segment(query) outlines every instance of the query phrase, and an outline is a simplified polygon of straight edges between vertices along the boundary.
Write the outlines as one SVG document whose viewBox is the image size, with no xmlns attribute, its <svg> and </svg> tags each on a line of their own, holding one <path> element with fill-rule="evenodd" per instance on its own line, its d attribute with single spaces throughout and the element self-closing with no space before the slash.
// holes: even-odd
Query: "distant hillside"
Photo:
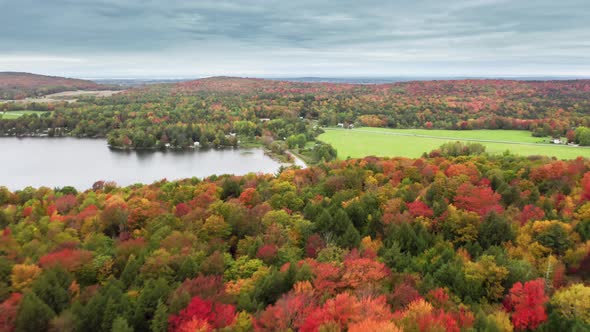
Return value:
<svg viewBox="0 0 590 332">
<path fill-rule="evenodd" d="M 21 99 L 29 97 L 39 96 L 66 91 L 81 90 L 99 90 L 111 88 L 111 87 L 86 80 L 49 76 L 40 75 L 28 73 L 14 72 L 0 72 L 0 100 Z"/>
<path fill-rule="evenodd" d="M 590 80 L 537 80 L 477 79 L 456 79 L 420 81 L 378 82 L 374 84 L 367 83 L 313 82 L 231 77 L 212 77 L 182 82 L 167 86 L 174 92 L 179 93 L 211 92 L 237 94 L 271 94 L 292 95 L 326 93 L 332 95 L 352 93 L 359 95 L 395 95 L 415 98 L 420 97 L 434 98 L 438 100 L 442 97 L 453 97 L 454 101 L 461 101 L 465 98 L 475 98 L 482 99 L 489 98 L 510 100 L 533 96 L 542 98 L 566 96 L 575 100 L 581 98 L 585 100 L 590 93 Z"/>
<path fill-rule="evenodd" d="M 298 94 L 311 94 L 329 91 L 332 92 L 340 92 L 352 90 L 359 86 L 351 84 L 335 83 L 314 83 L 285 81 L 255 78 L 250 78 L 228 77 L 223 76 L 219 77 L 213 77 L 177 83 L 174 89 L 175 92 L 217 92 L 241 94 L 276 93 L 285 94 L 283 93 Z"/>
</svg>

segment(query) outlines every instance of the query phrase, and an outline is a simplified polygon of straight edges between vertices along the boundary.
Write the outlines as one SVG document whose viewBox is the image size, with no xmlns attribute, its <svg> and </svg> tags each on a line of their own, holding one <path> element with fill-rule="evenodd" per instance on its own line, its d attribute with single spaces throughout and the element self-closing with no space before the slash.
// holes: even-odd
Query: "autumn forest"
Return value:
<svg viewBox="0 0 590 332">
<path fill-rule="evenodd" d="M 0 185 L 0 331 L 268 331 L 590 331 L 590 159 L 559 160 L 548 156 L 521 156 L 511 153 L 491 154 L 479 143 L 450 142 L 413 160 L 396 156 L 341 159 L 333 147 L 315 140 L 325 127 L 367 127 L 469 130 L 481 129 L 528 130 L 533 137 L 565 137 L 571 144 L 590 145 L 590 80 L 554 81 L 476 80 L 419 81 L 377 84 L 312 83 L 221 77 L 178 83 L 148 85 L 124 90 L 110 97 L 80 96 L 76 100 L 26 101 L 43 90 L 43 82 L 24 88 L 11 85 L 0 96 L 11 101 L 0 103 L 3 114 L 25 110 L 39 112 L 0 120 L 0 136 L 78 137 L 101 138 L 113 149 L 131 150 L 198 149 L 257 146 L 280 159 L 295 151 L 310 167 L 283 167 L 274 174 L 214 175 L 204 178 L 175 179 L 174 175 L 155 183 L 124 186 L 97 178 L 92 188 L 56 187 L 28 187 L 12 191 Z M 67 87 L 65 80 L 59 90 L 102 89 L 106 86 Z"/>
</svg>

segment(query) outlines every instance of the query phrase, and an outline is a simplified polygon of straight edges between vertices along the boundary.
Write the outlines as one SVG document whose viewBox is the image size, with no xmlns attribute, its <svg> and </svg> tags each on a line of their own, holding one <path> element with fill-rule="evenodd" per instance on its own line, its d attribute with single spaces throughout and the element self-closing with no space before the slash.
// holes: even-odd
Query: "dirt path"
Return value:
<svg viewBox="0 0 590 332">
<path fill-rule="evenodd" d="M 299 166 L 303 169 L 307 168 L 307 164 L 299 157 L 294 153 L 288 150 L 285 152 L 290 155 L 293 159 L 294 160 L 293 165 L 298 166 Z"/>
</svg>

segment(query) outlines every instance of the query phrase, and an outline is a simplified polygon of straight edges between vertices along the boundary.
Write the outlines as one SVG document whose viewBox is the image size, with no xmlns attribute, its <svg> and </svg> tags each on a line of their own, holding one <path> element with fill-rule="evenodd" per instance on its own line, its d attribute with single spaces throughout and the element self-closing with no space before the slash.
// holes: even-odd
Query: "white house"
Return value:
<svg viewBox="0 0 590 332">
<path fill-rule="evenodd" d="M 564 143 L 560 140 L 562 139 L 556 138 L 555 137 L 552 141 L 553 144 L 562 144 Z"/>
</svg>

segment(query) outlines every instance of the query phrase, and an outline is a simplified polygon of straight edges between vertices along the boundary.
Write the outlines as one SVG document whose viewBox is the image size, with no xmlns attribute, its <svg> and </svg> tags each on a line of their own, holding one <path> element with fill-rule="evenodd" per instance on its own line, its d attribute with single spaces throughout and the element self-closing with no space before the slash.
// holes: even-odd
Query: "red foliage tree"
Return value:
<svg viewBox="0 0 590 332">
<path fill-rule="evenodd" d="M 535 279 L 537 280 L 528 281 L 523 284 L 519 282 L 515 283 L 512 287 L 504 302 L 504 306 L 507 311 L 511 313 L 511 319 L 514 326 L 517 330 L 535 329 L 548 318 L 545 310 L 545 305 L 549 298 L 545 294 L 545 284 L 543 279 Z"/>
<path fill-rule="evenodd" d="M 477 183 L 480 176 L 475 166 L 471 165 L 461 164 L 452 164 L 446 169 L 445 174 L 449 177 L 453 177 L 463 175 L 467 175 L 472 183 Z"/>
<path fill-rule="evenodd" d="M 573 143 L 575 140 L 575 131 L 574 131 L 570 129 L 566 133 L 566 137 L 568 141 L 568 143 Z"/>
<path fill-rule="evenodd" d="M 199 275 L 198 277 L 186 280 L 170 295 L 169 300 L 171 304 L 174 300 L 183 297 L 186 293 L 190 298 L 197 297 L 205 300 L 214 301 L 214 302 L 219 300 L 225 296 L 225 288 L 222 276 L 207 276 Z"/>
<path fill-rule="evenodd" d="M 55 201 L 55 205 L 57 209 L 57 210 L 60 214 L 64 214 L 71 210 L 77 203 L 77 200 L 75 195 L 71 194 L 67 194 L 56 199 Z"/>
<path fill-rule="evenodd" d="M 218 199 L 219 195 L 217 186 L 213 183 L 209 183 L 202 186 L 199 191 L 194 194 L 196 194 L 195 199 L 191 200 L 190 205 L 194 207 L 206 208 L 210 206 L 212 203 Z"/>
<path fill-rule="evenodd" d="M 22 296 L 20 293 L 12 293 L 5 301 L 0 304 L 0 332 L 10 332 L 14 331 L 15 327 L 16 318 L 18 313 L 19 306 Z"/>
<path fill-rule="evenodd" d="M 500 202 L 501 196 L 493 191 L 490 187 L 484 186 L 474 186 L 464 182 L 457 190 L 457 194 L 455 198 L 455 205 L 459 208 L 469 211 L 475 212 L 483 216 L 492 211 L 499 213 L 503 213 L 503 209 L 499 202 Z"/>
<path fill-rule="evenodd" d="M 79 220 L 83 220 L 86 218 L 94 216 L 98 213 L 98 208 L 94 205 L 89 205 L 83 210 L 79 213 L 78 213 L 77 217 Z"/>
<path fill-rule="evenodd" d="M 342 278 L 343 286 L 355 289 L 360 288 L 372 288 L 376 287 L 378 282 L 379 282 L 389 275 L 389 271 L 385 265 L 373 259 L 356 257 L 347 257 L 344 261 L 344 268 Z"/>
<path fill-rule="evenodd" d="M 420 316 L 417 319 L 417 326 L 419 327 L 419 331 L 436 331 L 442 329 L 447 332 L 460 332 L 460 328 L 458 323 L 452 315 L 441 310 L 439 311 L 433 311 L 432 313 Z"/>
<path fill-rule="evenodd" d="M 330 263 L 319 263 L 311 260 L 312 271 L 314 275 L 312 282 L 315 290 L 321 294 L 327 293 L 325 294 L 335 295 L 339 289 L 343 287 L 343 284 L 341 280 L 342 276 L 342 272 L 340 268 Z"/>
<path fill-rule="evenodd" d="M 586 172 L 584 176 L 581 183 L 582 185 L 581 201 L 590 201 L 590 172 Z"/>
<path fill-rule="evenodd" d="M 356 323 L 367 319 L 371 319 L 377 321 L 391 320 L 393 316 L 385 301 L 385 297 L 381 296 L 377 298 L 367 298 L 360 300 L 353 296 L 346 293 L 341 293 L 334 298 L 327 300 L 325 304 L 311 313 L 305 320 L 300 330 L 301 332 L 310 331 L 318 331 L 321 326 L 326 323 L 334 323 L 343 331 L 351 323 Z"/>
<path fill-rule="evenodd" d="M 261 313 L 259 318 L 255 322 L 255 327 L 257 330 L 268 331 L 276 331 L 299 330 L 302 326 L 308 316 L 317 309 L 316 305 L 311 296 L 307 294 L 293 294 L 291 293 L 284 296 L 275 303 L 275 304 L 268 307 Z"/>
<path fill-rule="evenodd" d="M 33 210 L 32 207 L 28 206 L 23 209 L 22 216 L 26 218 L 27 217 L 29 217 L 32 213 Z"/>
<path fill-rule="evenodd" d="M 66 248 L 56 252 L 50 253 L 41 257 L 39 260 L 39 265 L 44 268 L 48 268 L 56 266 L 60 266 L 69 271 L 74 271 L 86 264 L 90 263 L 93 257 L 93 253 L 89 251 L 83 250 Z"/>
<path fill-rule="evenodd" d="M 262 260 L 267 263 L 273 261 L 277 254 L 278 250 L 277 246 L 273 244 L 268 244 L 259 248 L 256 254 L 256 257 Z"/>
<path fill-rule="evenodd" d="M 529 204 L 525 206 L 524 207 L 520 215 L 520 221 L 521 225 L 525 224 L 527 221 L 534 220 L 541 220 L 544 216 L 545 215 L 544 211 L 540 208 L 534 205 Z"/>
<path fill-rule="evenodd" d="M 412 302 L 416 300 L 421 298 L 420 294 L 415 288 L 415 287 L 408 282 L 403 282 L 395 287 L 392 294 L 388 298 L 388 302 L 392 305 L 393 309 L 399 309 L 405 307 Z"/>
<path fill-rule="evenodd" d="M 190 207 L 185 203 L 179 203 L 178 205 L 177 203 L 175 210 L 175 214 L 177 217 L 181 217 L 189 213 L 190 211 Z"/>
<path fill-rule="evenodd" d="M 565 182 L 569 182 L 569 178 L 567 176 L 569 172 L 568 169 L 569 168 L 567 163 L 563 161 L 555 161 L 531 170 L 530 175 L 530 179 L 538 183 L 543 181 L 550 180 L 560 180 Z"/>
<path fill-rule="evenodd" d="M 55 204 L 52 204 L 47 207 L 46 212 L 47 216 L 52 216 L 57 212 L 57 208 L 56 208 Z"/>
<path fill-rule="evenodd" d="M 202 299 L 199 297 L 193 297 L 188 306 L 176 315 L 171 315 L 169 318 L 169 331 L 174 332 L 183 330 L 187 330 L 187 325 L 192 325 L 196 321 L 206 322 L 210 327 L 217 329 L 223 328 L 233 324 L 236 318 L 235 306 L 231 305 L 218 303 Z"/>
<path fill-rule="evenodd" d="M 429 290 L 428 296 L 429 302 L 435 306 L 435 307 L 444 308 L 448 302 L 449 300 L 449 296 L 445 289 L 441 288 L 437 288 L 430 291 Z"/>
<path fill-rule="evenodd" d="M 413 217 L 423 216 L 424 217 L 432 217 L 433 215 L 433 211 L 423 202 L 419 200 L 406 204 L 410 213 Z"/>
<path fill-rule="evenodd" d="M 318 252 L 325 247 L 325 243 L 319 234 L 312 234 L 308 239 L 305 248 L 306 257 L 315 258 Z"/>
<path fill-rule="evenodd" d="M 255 188 L 247 188 L 240 194 L 239 199 L 239 200 L 243 205 L 251 208 L 252 207 L 259 203 L 260 200 L 259 195 Z"/>
</svg>

